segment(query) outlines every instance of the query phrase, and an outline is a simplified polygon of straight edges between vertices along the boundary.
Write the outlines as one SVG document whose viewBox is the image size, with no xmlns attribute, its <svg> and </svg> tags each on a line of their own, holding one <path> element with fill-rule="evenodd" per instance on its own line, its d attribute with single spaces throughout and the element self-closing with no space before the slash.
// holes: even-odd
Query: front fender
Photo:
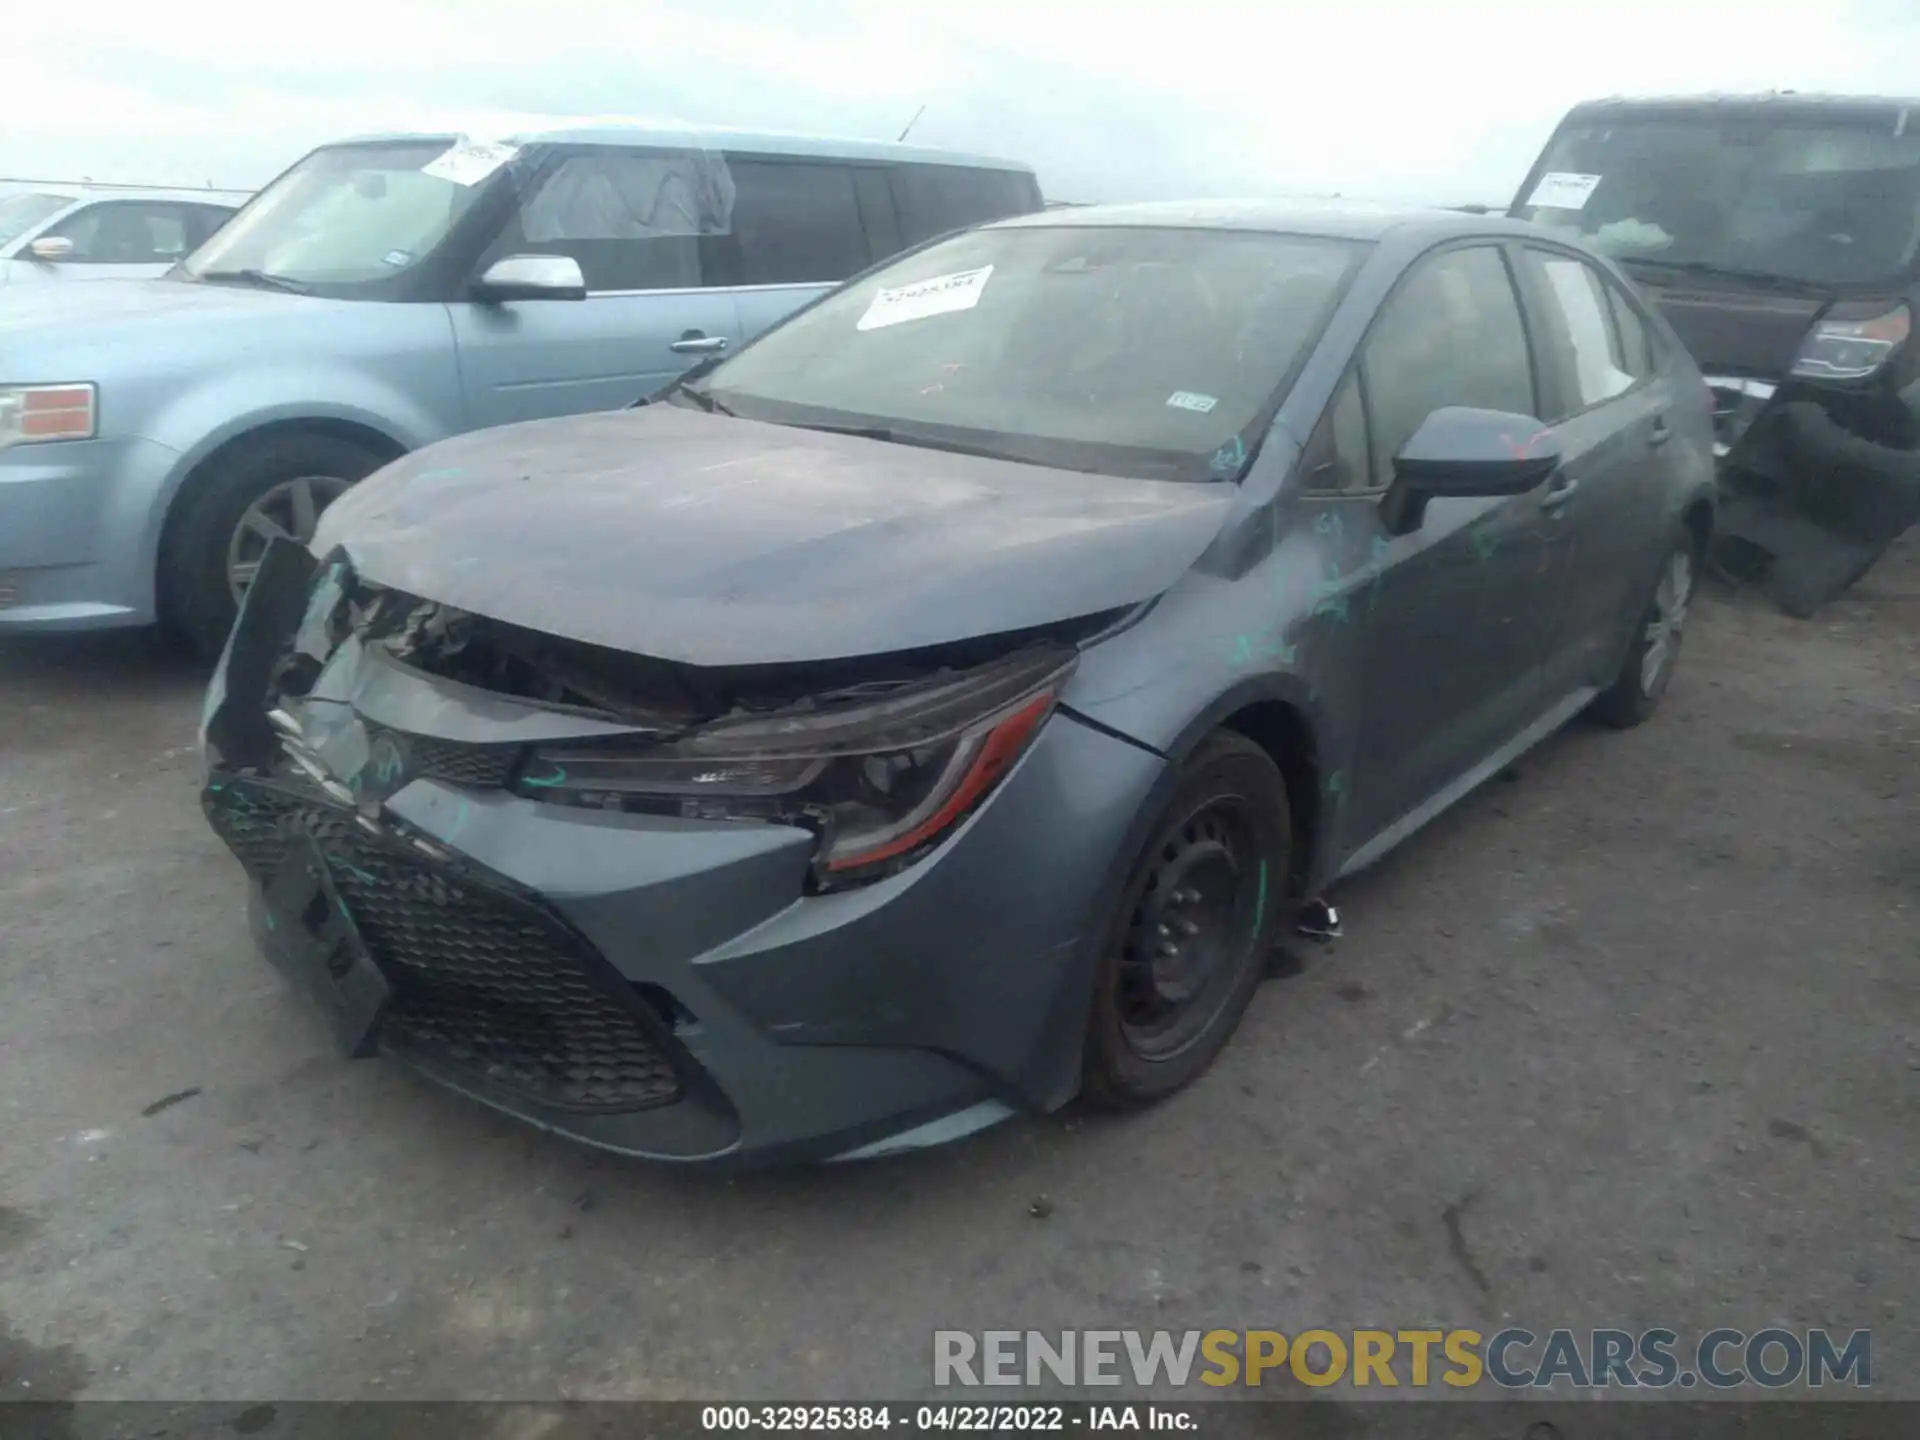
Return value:
<svg viewBox="0 0 1920 1440">
<path fill-rule="evenodd" d="M 410 451 L 465 428 L 457 383 L 406 389 L 381 376 L 340 364 L 301 364 L 210 376 L 184 387 L 150 410 L 138 427 L 143 436 L 168 447 L 178 457 L 160 488 L 148 497 L 141 549 L 151 565 L 167 515 L 183 486 L 206 459 L 229 442 L 271 426 L 316 421 L 350 425 L 376 435 L 398 450 Z"/>
</svg>

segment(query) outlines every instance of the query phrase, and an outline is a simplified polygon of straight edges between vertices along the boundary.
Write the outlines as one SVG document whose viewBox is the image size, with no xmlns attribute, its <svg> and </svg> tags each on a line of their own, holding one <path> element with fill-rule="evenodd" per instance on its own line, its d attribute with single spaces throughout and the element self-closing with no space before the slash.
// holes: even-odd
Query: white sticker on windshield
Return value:
<svg viewBox="0 0 1920 1440">
<path fill-rule="evenodd" d="M 989 265 L 977 269 L 949 274 L 909 285 L 879 290 L 856 326 L 857 331 L 866 331 L 942 314 L 970 309 L 977 305 L 994 267 Z"/>
<path fill-rule="evenodd" d="M 1165 402 L 1167 406 L 1204 414 L 1211 411 L 1217 403 L 1217 397 L 1194 392 L 1176 391 Z"/>
<path fill-rule="evenodd" d="M 1571 210 L 1581 210 L 1601 180 L 1602 176 L 1567 172 L 1548 172 L 1542 176 L 1526 203 L 1526 205 Z"/>
<path fill-rule="evenodd" d="M 488 177 L 517 154 L 517 146 L 501 143 L 481 143 L 461 141 L 422 167 L 422 173 L 466 187 L 471 186 Z"/>
</svg>

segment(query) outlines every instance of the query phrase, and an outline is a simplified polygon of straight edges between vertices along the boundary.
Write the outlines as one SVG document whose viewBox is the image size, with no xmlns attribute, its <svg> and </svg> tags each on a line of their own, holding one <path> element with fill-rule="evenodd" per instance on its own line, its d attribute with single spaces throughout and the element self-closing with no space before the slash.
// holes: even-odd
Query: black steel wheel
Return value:
<svg viewBox="0 0 1920 1440">
<path fill-rule="evenodd" d="M 1121 895 L 1096 972 L 1083 1075 L 1083 1094 L 1098 1103 L 1125 1108 L 1151 1103 L 1183 1087 L 1206 1069 L 1231 1035 L 1251 998 L 1289 905 L 1292 840 L 1285 780 L 1271 758 L 1248 738 L 1223 730 L 1205 741 L 1188 762 Z"/>
</svg>

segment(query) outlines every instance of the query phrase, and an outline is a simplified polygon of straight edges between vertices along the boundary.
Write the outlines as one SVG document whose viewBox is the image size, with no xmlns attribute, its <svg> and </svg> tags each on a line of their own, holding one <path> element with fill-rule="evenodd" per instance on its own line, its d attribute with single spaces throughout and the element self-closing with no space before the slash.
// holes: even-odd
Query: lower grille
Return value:
<svg viewBox="0 0 1920 1440">
<path fill-rule="evenodd" d="M 210 822 L 256 882 L 266 887 L 301 834 L 318 841 L 340 897 L 393 990 L 382 1040 L 547 1105 L 575 1111 L 631 1111 L 669 1104 L 681 1098 L 681 1084 L 658 1021 L 636 994 L 629 1000 L 594 949 L 534 900 L 463 866 L 434 860 L 403 839 L 365 829 L 354 814 L 289 783 L 229 778 L 209 788 L 204 801 Z"/>
</svg>

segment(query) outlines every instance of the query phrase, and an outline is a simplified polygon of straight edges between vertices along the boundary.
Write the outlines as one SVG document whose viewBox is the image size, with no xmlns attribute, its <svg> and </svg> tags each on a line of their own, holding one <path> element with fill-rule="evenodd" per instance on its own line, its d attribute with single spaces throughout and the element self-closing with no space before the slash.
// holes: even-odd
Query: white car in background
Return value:
<svg viewBox="0 0 1920 1440">
<path fill-rule="evenodd" d="M 30 182 L 0 197 L 0 286 L 52 281 L 156 278 L 219 229 L 247 198 L 246 192 Z"/>
</svg>

